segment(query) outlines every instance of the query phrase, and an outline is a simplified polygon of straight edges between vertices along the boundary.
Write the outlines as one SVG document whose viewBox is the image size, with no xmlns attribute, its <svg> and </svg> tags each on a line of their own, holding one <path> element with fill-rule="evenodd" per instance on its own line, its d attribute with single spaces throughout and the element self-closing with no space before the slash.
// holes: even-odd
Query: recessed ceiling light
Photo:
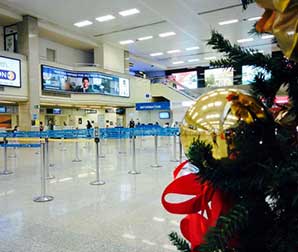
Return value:
<svg viewBox="0 0 298 252">
<path fill-rule="evenodd" d="M 177 61 L 173 62 L 173 65 L 183 64 L 185 62 L 183 61 Z"/>
<path fill-rule="evenodd" d="M 253 17 L 246 19 L 249 21 L 256 21 L 261 19 L 263 17 L 259 16 L 257 17 Z"/>
<path fill-rule="evenodd" d="M 197 62 L 199 61 L 199 59 L 191 59 L 187 61 L 190 63 L 195 62 Z"/>
<path fill-rule="evenodd" d="M 82 27 L 88 26 L 94 24 L 92 22 L 88 20 L 83 20 L 85 21 L 81 21 L 73 24 L 75 25 L 73 26 Z"/>
<path fill-rule="evenodd" d="M 169 54 L 178 53 L 182 51 L 177 49 L 176 50 L 172 50 L 166 52 Z"/>
<path fill-rule="evenodd" d="M 134 43 L 136 41 L 132 40 L 124 40 L 126 41 L 122 41 L 118 42 L 122 45 L 125 45 Z"/>
<path fill-rule="evenodd" d="M 234 20 L 230 20 L 219 22 L 218 24 L 222 26 L 222 25 L 226 25 L 236 23 L 240 21 L 237 19 L 232 19 Z"/>
<path fill-rule="evenodd" d="M 163 55 L 163 53 L 162 52 L 158 52 L 156 53 L 151 53 L 150 56 L 154 57 Z"/>
<path fill-rule="evenodd" d="M 195 46 L 193 47 L 186 48 L 186 51 L 189 51 L 201 49 L 200 48 L 199 46 Z"/>
<path fill-rule="evenodd" d="M 153 38 L 153 36 L 146 36 L 144 37 L 138 38 L 137 40 L 141 41 L 148 40 Z"/>
<path fill-rule="evenodd" d="M 272 35 L 264 35 L 260 38 L 263 39 L 271 39 L 275 37 Z"/>
<path fill-rule="evenodd" d="M 248 38 L 244 39 L 240 39 L 236 41 L 239 43 L 242 43 L 254 41 L 254 39 L 252 38 Z"/>
<path fill-rule="evenodd" d="M 104 15 L 106 16 L 102 16 L 95 19 L 99 22 L 104 22 L 109 21 L 114 19 L 116 18 L 112 15 Z"/>
<path fill-rule="evenodd" d="M 164 33 L 160 33 L 159 36 L 160 37 L 162 38 L 176 35 L 176 33 L 174 32 L 166 32 Z"/>
<path fill-rule="evenodd" d="M 132 15 L 140 13 L 140 11 L 138 9 L 134 8 L 132 9 L 121 11 L 120 10 L 119 15 L 123 16 L 123 17 Z"/>
<path fill-rule="evenodd" d="M 217 58 L 214 56 L 210 56 L 212 57 L 206 57 L 203 59 L 208 60 L 212 60 Z"/>
</svg>

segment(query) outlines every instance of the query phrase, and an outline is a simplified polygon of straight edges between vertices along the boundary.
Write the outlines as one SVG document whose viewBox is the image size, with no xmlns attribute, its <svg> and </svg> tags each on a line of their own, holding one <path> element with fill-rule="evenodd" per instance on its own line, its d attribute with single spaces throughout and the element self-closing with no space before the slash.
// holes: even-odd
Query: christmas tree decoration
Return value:
<svg viewBox="0 0 298 252">
<path fill-rule="evenodd" d="M 298 2 L 295 0 L 270 0 L 272 1 L 264 0 L 256 0 L 257 4 L 264 8 L 265 8 L 265 12 L 260 20 L 256 23 L 256 30 L 261 33 L 269 32 L 273 34 L 277 40 L 280 47 L 286 57 L 291 59 L 298 60 L 298 20 L 297 16 L 298 10 Z"/>
<path fill-rule="evenodd" d="M 212 146 L 212 150 L 213 158 L 218 159 L 229 158 L 234 159 L 240 154 L 235 146 L 234 138 L 239 138 L 238 134 L 244 134 L 244 129 L 249 127 L 252 135 L 256 138 L 256 145 L 271 137 L 269 130 L 264 128 L 272 118 L 268 113 L 262 103 L 244 91 L 231 88 L 221 88 L 202 95 L 186 113 L 183 124 L 181 128 L 181 140 L 185 153 L 189 153 L 189 148 L 195 140 L 199 139 Z"/>
</svg>

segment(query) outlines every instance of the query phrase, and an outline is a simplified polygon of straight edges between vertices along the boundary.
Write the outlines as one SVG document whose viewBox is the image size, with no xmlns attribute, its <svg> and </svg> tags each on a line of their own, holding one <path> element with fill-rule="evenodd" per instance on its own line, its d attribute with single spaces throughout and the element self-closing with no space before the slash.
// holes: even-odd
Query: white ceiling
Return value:
<svg viewBox="0 0 298 252">
<path fill-rule="evenodd" d="M 127 49 L 132 54 L 140 58 L 144 58 L 147 65 L 161 65 L 165 68 L 178 68 L 199 65 L 209 63 L 203 58 L 219 55 L 210 48 L 205 45 L 205 41 L 210 37 L 210 30 L 215 29 L 222 33 L 234 43 L 239 39 L 247 38 L 254 22 L 241 21 L 251 17 L 260 16 L 264 11 L 253 4 L 244 12 L 241 6 L 229 8 L 229 6 L 240 5 L 240 0 L 119 0 L 50 0 L 0 0 L 1 5 L 7 6 L 23 15 L 27 14 L 35 16 L 46 22 L 55 24 L 69 32 L 80 34 L 89 39 L 100 42 L 106 42 Z M 267 53 L 271 53 L 271 39 L 265 40 L 255 37 L 255 41 L 243 44 L 243 46 L 252 46 Z M 154 36 L 152 40 L 141 41 L 125 46 L 120 46 L 119 41 L 128 40 L 134 40 L 146 36 Z M 128 17 L 121 17 L 118 12 L 136 7 L 141 13 Z M 101 16 L 113 14 L 117 18 L 109 22 L 99 23 L 94 18 Z M 93 21 L 93 25 L 77 29 L 73 24 L 83 20 Z M 232 19 L 238 19 L 242 22 L 219 27 L 218 22 Z M 177 35 L 165 38 L 159 38 L 157 34 L 173 30 Z M 200 46 L 200 50 L 190 51 L 185 51 L 186 47 Z M 149 53 L 163 52 L 164 55 L 152 58 Z M 182 52 L 175 54 L 167 54 L 166 51 L 178 49 Z M 201 62 L 188 63 L 188 59 L 199 59 Z M 173 61 L 183 61 L 186 63 L 179 65 L 173 65 Z"/>
</svg>

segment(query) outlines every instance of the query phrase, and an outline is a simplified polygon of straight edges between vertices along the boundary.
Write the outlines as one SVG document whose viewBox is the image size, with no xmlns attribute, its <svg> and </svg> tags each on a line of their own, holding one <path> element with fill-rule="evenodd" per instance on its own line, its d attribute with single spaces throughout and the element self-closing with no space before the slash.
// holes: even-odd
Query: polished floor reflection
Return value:
<svg viewBox="0 0 298 252">
<path fill-rule="evenodd" d="M 94 143 L 79 143 L 79 158 L 83 161 L 76 163 L 71 161 L 75 158 L 75 145 L 71 143 L 65 143 L 65 150 L 60 142 L 50 143 L 49 150 L 49 162 L 55 165 L 50 168 L 50 172 L 56 178 L 48 181 L 48 194 L 55 197 L 52 202 L 44 203 L 34 203 L 32 197 L 40 195 L 40 155 L 36 149 L 23 149 L 17 150 L 17 158 L 9 158 L 7 166 L 15 172 L 9 176 L 0 176 L 0 252 L 87 252 L 96 251 L 113 252 L 149 252 L 176 251 L 175 247 L 171 246 L 167 236 L 169 232 L 179 230 L 179 222 L 182 217 L 168 214 L 162 207 L 160 201 L 161 194 L 166 185 L 172 180 L 172 171 L 177 163 L 171 162 L 173 140 L 168 138 L 161 138 L 159 144 L 159 161 L 162 167 L 158 168 L 151 167 L 154 162 L 154 145 L 153 138 L 142 139 L 137 139 L 136 143 L 137 159 L 137 169 L 142 173 L 138 175 L 129 175 L 127 171 L 131 169 L 131 147 L 129 139 L 120 143 L 116 140 L 107 140 L 103 142 L 103 152 L 107 157 L 100 159 L 100 165 L 103 169 L 103 178 L 107 183 L 102 186 L 93 186 L 88 184 L 95 179 L 95 148 Z M 3 169 L 3 149 L 0 149 L 0 168 Z M 8 150 L 11 155 L 12 150 Z M 123 153 L 119 154 L 120 149 Z"/>
</svg>

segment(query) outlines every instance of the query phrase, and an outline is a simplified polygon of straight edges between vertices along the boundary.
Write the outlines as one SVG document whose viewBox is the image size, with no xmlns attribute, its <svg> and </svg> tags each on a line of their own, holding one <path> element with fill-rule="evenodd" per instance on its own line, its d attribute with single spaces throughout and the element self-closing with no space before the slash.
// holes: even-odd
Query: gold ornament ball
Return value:
<svg viewBox="0 0 298 252">
<path fill-rule="evenodd" d="M 190 147 L 194 140 L 199 139 L 211 145 L 212 147 L 212 154 L 215 159 L 229 158 L 233 159 L 233 155 L 231 155 L 236 148 L 233 141 L 235 134 L 239 134 L 239 129 L 246 125 L 252 125 L 258 122 L 268 122 L 270 116 L 269 115 L 261 102 L 256 99 L 248 93 L 242 90 L 231 88 L 221 88 L 209 92 L 203 95 L 196 101 L 194 105 L 190 107 L 186 113 L 181 129 L 181 140 L 185 153 L 187 154 Z M 259 140 L 262 145 L 262 137 Z"/>
</svg>

